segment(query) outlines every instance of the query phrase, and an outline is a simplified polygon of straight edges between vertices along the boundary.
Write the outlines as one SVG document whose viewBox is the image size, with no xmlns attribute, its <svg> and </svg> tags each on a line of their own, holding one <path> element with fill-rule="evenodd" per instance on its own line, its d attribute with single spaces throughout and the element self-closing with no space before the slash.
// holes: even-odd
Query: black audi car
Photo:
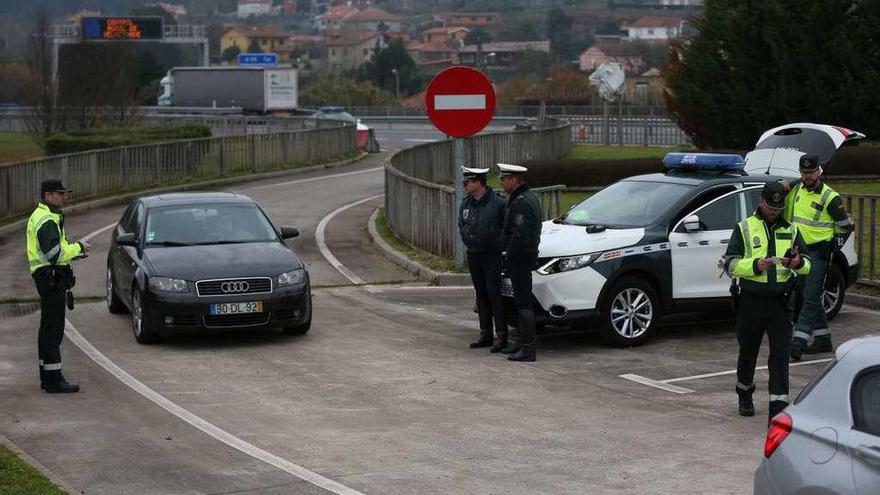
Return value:
<svg viewBox="0 0 880 495">
<path fill-rule="evenodd" d="M 107 263 L 106 294 L 108 309 L 112 314 L 130 310 L 133 334 L 139 343 L 151 343 L 168 333 L 187 330 L 279 327 L 288 333 L 303 334 L 309 331 L 312 316 L 309 274 L 305 266 L 283 240 L 299 236 L 298 228 L 290 227 L 275 228 L 265 213 L 253 199 L 237 194 L 211 193 L 173 193 L 140 198 L 132 201 L 113 232 Z"/>
</svg>

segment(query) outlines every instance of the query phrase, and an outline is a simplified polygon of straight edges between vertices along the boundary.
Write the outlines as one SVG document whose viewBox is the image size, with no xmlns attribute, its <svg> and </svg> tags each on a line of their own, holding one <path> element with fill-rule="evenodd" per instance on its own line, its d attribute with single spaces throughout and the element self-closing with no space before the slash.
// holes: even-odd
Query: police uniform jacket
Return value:
<svg viewBox="0 0 880 495">
<path fill-rule="evenodd" d="M 828 259 L 833 247 L 833 238 L 835 234 L 843 234 L 853 230 L 853 225 L 845 209 L 841 198 L 838 193 L 822 181 L 815 190 L 808 190 L 802 182 L 794 185 L 788 195 L 785 213 L 786 219 L 797 225 L 812 253 L 819 256 L 823 259 Z"/>
<path fill-rule="evenodd" d="M 508 197 L 503 229 L 502 244 L 503 250 L 509 255 L 537 253 L 540 240 L 541 226 L 541 209 L 536 196 L 530 189 L 527 184 L 522 184 Z"/>
<path fill-rule="evenodd" d="M 83 247 L 81 243 L 69 243 L 66 238 L 64 227 L 64 216 L 61 210 L 43 203 L 39 203 L 29 220 L 27 228 L 27 246 L 30 270 L 34 278 L 39 277 L 51 269 L 59 271 L 71 281 L 73 275 L 69 265 L 71 260 L 83 253 Z"/>
<path fill-rule="evenodd" d="M 467 195 L 460 206 L 458 223 L 461 237 L 469 252 L 501 252 L 501 232 L 504 220 L 506 205 L 504 199 L 490 187 L 487 187 L 485 193 L 478 199 Z"/>
</svg>

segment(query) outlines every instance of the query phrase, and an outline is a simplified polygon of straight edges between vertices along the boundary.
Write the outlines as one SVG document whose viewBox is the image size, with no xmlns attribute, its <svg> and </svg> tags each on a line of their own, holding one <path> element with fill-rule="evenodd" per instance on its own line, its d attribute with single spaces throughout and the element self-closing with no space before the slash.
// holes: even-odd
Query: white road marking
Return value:
<svg viewBox="0 0 880 495">
<path fill-rule="evenodd" d="M 619 377 L 663 390 L 679 394 L 693 393 L 694 390 L 669 384 L 659 381 L 654 380 L 635 374 L 625 374 L 623 375 L 619 375 Z"/>
<path fill-rule="evenodd" d="M 706 378 L 736 374 L 736 369 L 727 371 L 682 377 L 662 380 L 663 383 L 671 383 L 685 381 L 696 380 Z M 805 365 L 830 362 L 833 358 L 827 358 L 815 360 L 805 361 L 790 363 L 789 367 L 803 366 Z M 757 370 L 764 370 L 768 369 L 768 366 L 760 366 L 755 368 Z"/>
<path fill-rule="evenodd" d="M 87 242 L 98 235 L 116 226 L 118 223 L 112 223 L 88 234 L 80 240 Z"/>
<path fill-rule="evenodd" d="M 380 194 L 357 201 L 341 207 L 335 210 L 323 218 L 321 220 L 316 228 L 315 239 L 322 256 L 338 271 L 347 279 L 356 285 L 363 286 L 368 292 L 375 293 L 381 292 L 381 290 L 371 286 L 367 286 L 365 281 L 359 277 L 341 263 L 331 252 L 327 246 L 325 240 L 325 230 L 328 223 L 338 214 L 348 209 L 384 196 L 384 194 Z"/>
<path fill-rule="evenodd" d="M 300 179 L 254 187 L 243 189 L 241 191 L 246 192 L 273 188 L 302 183 L 310 182 L 320 180 L 350 176 L 384 170 L 383 166 L 351 172 L 316 177 L 304 179 Z"/>
<path fill-rule="evenodd" d="M 435 110 L 479 110 L 486 109 L 486 94 L 471 94 L 469 95 L 435 95 L 434 100 L 434 106 Z"/>
<path fill-rule="evenodd" d="M 404 139 L 405 142 L 434 142 L 438 141 L 437 139 L 427 138 L 407 138 L 409 139 Z"/>
<path fill-rule="evenodd" d="M 122 369 L 102 353 L 83 337 L 69 320 L 66 320 L 65 336 L 96 363 L 133 390 L 175 416 L 226 445 L 282 470 L 302 480 L 339 495 L 364 495 L 359 492 L 262 449 L 222 429 L 169 400 Z"/>
</svg>

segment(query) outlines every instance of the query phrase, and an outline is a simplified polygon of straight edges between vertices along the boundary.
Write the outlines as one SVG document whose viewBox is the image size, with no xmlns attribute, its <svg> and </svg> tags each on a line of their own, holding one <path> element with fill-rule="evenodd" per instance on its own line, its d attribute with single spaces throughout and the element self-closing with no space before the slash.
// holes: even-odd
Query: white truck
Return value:
<svg viewBox="0 0 880 495">
<path fill-rule="evenodd" d="M 280 67 L 211 66 L 213 67 L 173 67 L 160 82 L 162 89 L 157 101 L 158 106 L 185 107 L 241 107 L 245 112 L 262 114 L 279 111 L 289 111 L 297 109 L 298 75 L 296 69 Z"/>
</svg>

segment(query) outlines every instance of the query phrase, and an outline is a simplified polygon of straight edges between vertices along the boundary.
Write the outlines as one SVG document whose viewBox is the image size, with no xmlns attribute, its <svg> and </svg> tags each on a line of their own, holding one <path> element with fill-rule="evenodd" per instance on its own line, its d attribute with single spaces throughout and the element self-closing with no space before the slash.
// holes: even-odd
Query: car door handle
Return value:
<svg viewBox="0 0 880 495">
<path fill-rule="evenodd" d="M 866 461 L 875 464 L 880 464 L 880 447 L 876 446 L 872 446 L 861 444 L 856 447 L 856 451 L 857 455 Z"/>
</svg>

